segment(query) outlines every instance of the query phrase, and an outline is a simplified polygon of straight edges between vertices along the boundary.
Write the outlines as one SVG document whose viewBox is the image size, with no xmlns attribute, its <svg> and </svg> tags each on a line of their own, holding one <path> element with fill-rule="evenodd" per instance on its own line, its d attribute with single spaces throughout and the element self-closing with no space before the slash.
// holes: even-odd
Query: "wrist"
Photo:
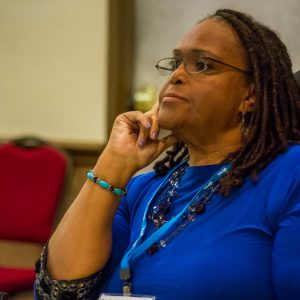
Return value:
<svg viewBox="0 0 300 300">
<path fill-rule="evenodd" d="M 135 167 L 127 160 L 117 156 L 104 150 L 93 169 L 95 175 L 103 180 L 107 181 L 110 184 L 120 189 L 124 189 L 128 182 L 131 178 L 137 171 Z"/>
</svg>

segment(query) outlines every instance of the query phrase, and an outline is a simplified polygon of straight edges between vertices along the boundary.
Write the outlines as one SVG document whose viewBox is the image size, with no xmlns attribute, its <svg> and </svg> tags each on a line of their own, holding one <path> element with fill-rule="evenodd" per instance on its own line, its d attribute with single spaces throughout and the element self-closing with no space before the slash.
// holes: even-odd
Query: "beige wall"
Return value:
<svg viewBox="0 0 300 300">
<path fill-rule="evenodd" d="M 106 141 L 107 60 L 108 16 L 108 0 L 0 0 L 0 132 L 0 138 L 8 138 L 23 134 L 37 134 L 49 140 L 68 143 L 101 144 Z"/>
</svg>

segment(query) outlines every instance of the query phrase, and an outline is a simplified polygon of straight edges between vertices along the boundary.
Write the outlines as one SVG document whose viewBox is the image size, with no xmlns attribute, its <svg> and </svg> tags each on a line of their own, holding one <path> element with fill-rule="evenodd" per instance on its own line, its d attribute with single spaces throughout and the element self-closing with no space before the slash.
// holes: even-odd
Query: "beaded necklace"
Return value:
<svg viewBox="0 0 300 300">
<path fill-rule="evenodd" d="M 123 282 L 123 295 L 129 295 L 131 290 L 131 282 L 132 276 L 131 272 L 132 264 L 147 251 L 151 255 L 157 251 L 161 247 L 165 247 L 169 241 L 177 235 L 190 223 L 195 220 L 196 215 L 204 212 L 206 203 L 208 202 L 218 187 L 218 183 L 221 178 L 227 174 L 231 167 L 229 164 L 221 167 L 207 182 L 200 186 L 196 194 L 179 212 L 168 221 L 166 221 L 164 215 L 170 205 L 166 205 L 164 200 L 158 201 L 158 205 L 153 214 L 153 208 L 150 215 L 158 226 L 157 230 L 145 239 L 145 233 L 149 217 L 149 212 L 154 199 L 162 189 L 165 189 L 172 192 L 170 196 L 174 195 L 174 188 L 165 188 L 170 184 L 176 188 L 178 187 L 178 178 L 181 178 L 185 172 L 184 168 L 183 170 L 174 176 L 174 173 L 187 163 L 183 162 L 172 170 L 158 186 L 149 199 L 144 212 L 140 232 L 137 238 L 130 248 L 125 253 L 121 261 L 120 278 Z M 164 237 L 173 227 L 177 227 L 169 236 Z M 174 179 L 175 182 L 170 183 L 170 178 Z M 170 199 L 166 202 L 172 202 Z M 163 206 L 163 209 L 158 208 Z M 155 219 L 159 216 L 158 220 Z"/>
<path fill-rule="evenodd" d="M 152 210 L 149 215 L 150 222 L 151 221 L 154 225 L 156 231 L 159 227 L 160 227 L 165 223 L 167 222 L 166 218 L 166 214 L 168 214 L 170 210 L 173 200 L 173 199 L 177 194 L 177 188 L 179 187 L 182 178 L 186 172 L 187 166 L 188 168 L 188 164 L 187 162 L 182 165 L 181 165 L 179 169 L 174 172 L 168 181 L 168 182 L 157 204 L 153 206 Z"/>
<path fill-rule="evenodd" d="M 168 221 L 166 216 L 170 211 L 174 198 L 178 192 L 177 190 L 180 185 L 182 178 L 185 174 L 188 167 L 188 162 L 186 162 L 181 165 L 179 169 L 174 172 L 170 178 L 160 198 L 157 203 L 153 207 L 148 217 L 150 221 L 154 224 L 154 229 L 155 231 Z M 182 215 L 181 222 L 177 228 L 169 235 L 157 243 L 153 244 L 148 250 L 148 254 L 151 255 L 155 253 L 160 248 L 166 247 L 170 240 L 177 236 L 186 226 L 195 220 L 196 216 L 201 214 L 205 212 L 206 205 L 210 200 L 213 195 L 218 188 L 219 184 L 215 184 L 203 195 L 195 199 L 190 205 L 188 209 L 188 213 Z"/>
</svg>

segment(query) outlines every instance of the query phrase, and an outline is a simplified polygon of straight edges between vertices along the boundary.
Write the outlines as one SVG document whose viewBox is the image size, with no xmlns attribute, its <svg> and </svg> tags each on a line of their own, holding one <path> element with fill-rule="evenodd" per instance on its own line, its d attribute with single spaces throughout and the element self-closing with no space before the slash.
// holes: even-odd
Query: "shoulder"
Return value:
<svg viewBox="0 0 300 300">
<path fill-rule="evenodd" d="M 300 163 L 300 144 L 293 144 L 289 146 L 286 151 L 280 154 L 279 153 L 278 160 L 281 160 L 287 163 L 295 163 L 299 165 Z"/>
<path fill-rule="evenodd" d="M 265 176 L 267 181 L 268 178 L 272 186 L 277 185 L 283 189 L 286 187 L 291 190 L 295 185 L 299 186 L 300 182 L 300 144 L 296 144 L 289 146 L 287 150 L 277 155 L 273 160 L 261 173 L 261 178 L 262 180 Z"/>
<path fill-rule="evenodd" d="M 299 174 L 300 170 L 300 144 L 293 144 L 288 147 L 287 150 L 277 155 L 273 160 L 262 172 L 262 174 L 266 174 L 271 173 L 269 174 L 275 175 L 272 173 L 277 173 L 276 177 L 280 177 L 285 176 L 289 173 L 289 177 L 296 176 L 294 175 Z"/>
<path fill-rule="evenodd" d="M 259 184 L 260 188 L 260 192 L 264 194 L 268 200 L 267 205 L 270 218 L 273 224 L 277 223 L 290 213 L 295 207 L 299 207 L 300 203 L 300 145 L 292 145 L 284 152 L 280 154 L 262 171 L 260 176 L 261 184 Z"/>
</svg>

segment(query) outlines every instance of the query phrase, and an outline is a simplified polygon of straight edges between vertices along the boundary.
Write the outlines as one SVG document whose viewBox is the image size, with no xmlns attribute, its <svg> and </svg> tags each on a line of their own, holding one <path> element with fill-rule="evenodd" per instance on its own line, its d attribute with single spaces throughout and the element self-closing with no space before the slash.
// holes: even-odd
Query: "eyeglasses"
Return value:
<svg viewBox="0 0 300 300">
<path fill-rule="evenodd" d="M 226 66 L 243 73 L 250 73 L 247 71 L 231 65 L 203 55 L 201 54 L 192 54 L 180 59 L 174 58 L 164 58 L 158 61 L 155 66 L 159 74 L 163 76 L 168 76 L 173 72 L 183 63 L 185 70 L 189 73 L 200 73 L 210 69 L 211 67 L 207 61 L 212 61 Z"/>
</svg>

